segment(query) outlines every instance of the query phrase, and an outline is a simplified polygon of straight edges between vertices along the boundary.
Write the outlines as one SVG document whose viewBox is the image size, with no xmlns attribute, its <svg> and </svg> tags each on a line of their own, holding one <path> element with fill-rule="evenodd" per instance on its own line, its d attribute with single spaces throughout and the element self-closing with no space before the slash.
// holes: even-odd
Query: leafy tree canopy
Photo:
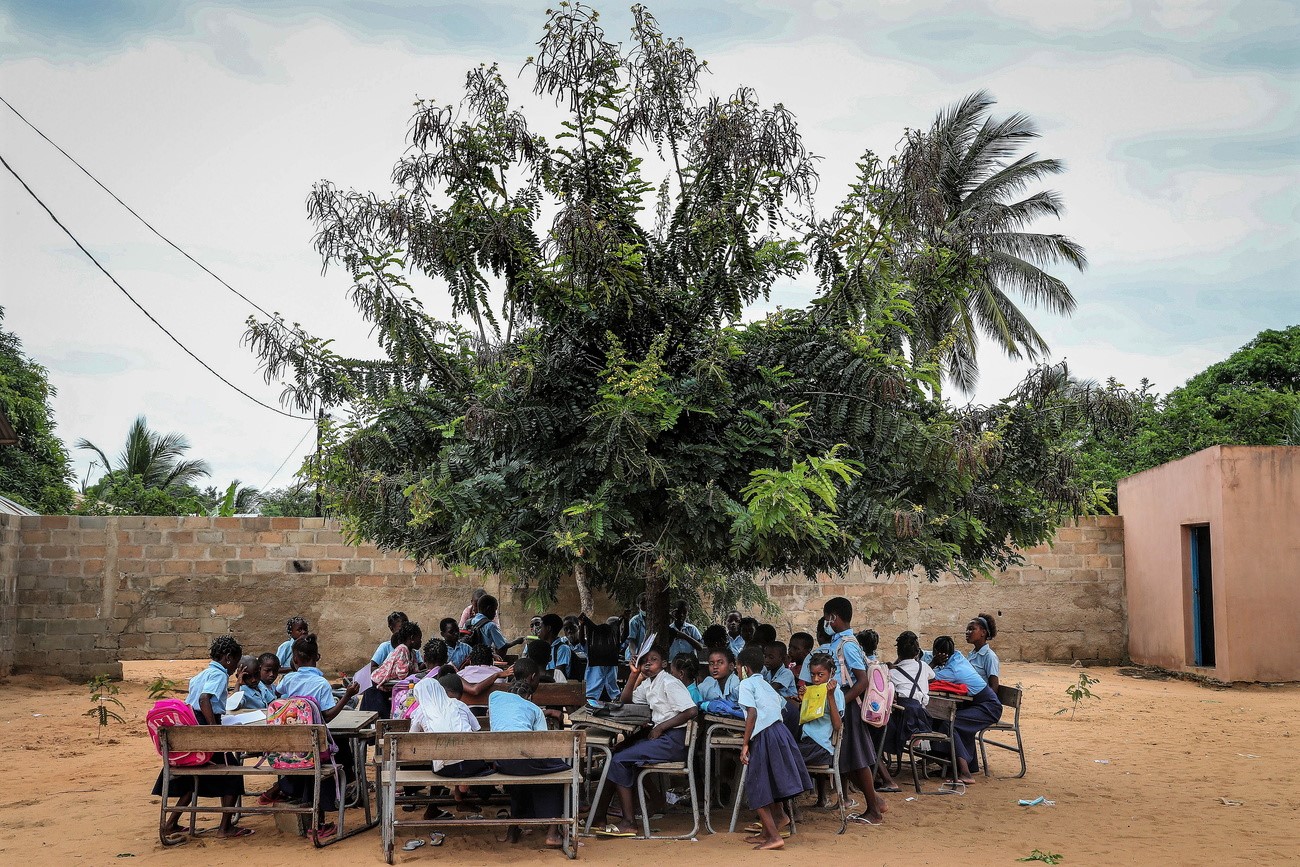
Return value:
<svg viewBox="0 0 1300 867">
<path fill-rule="evenodd" d="M 1082 260 L 1081 251 L 1057 236 L 1016 242 L 1013 234 L 1034 214 L 1053 213 L 1054 202 L 1008 200 L 1053 165 L 1005 176 L 1018 146 L 1035 134 L 1026 120 L 994 121 L 985 96 L 968 99 L 886 160 L 866 153 L 847 199 L 814 217 L 815 165 L 786 106 L 765 106 L 748 87 L 722 97 L 701 94 L 702 61 L 638 5 L 627 45 L 610 43 L 591 8 L 563 3 L 550 14 L 528 68 L 537 94 L 555 100 L 565 120 L 547 137 L 514 108 L 495 64 L 470 71 L 459 106 L 420 100 L 411 125 L 411 148 L 395 165 L 391 194 L 359 193 L 322 181 L 307 200 L 323 261 L 350 274 L 350 296 L 378 340 L 374 359 L 346 358 L 293 323 L 251 320 L 246 338 L 270 381 L 284 378 L 289 406 L 338 408 L 310 471 L 353 536 L 451 565 L 506 573 L 543 605 L 564 581 L 575 581 L 588 609 L 593 587 L 623 598 L 648 589 L 661 617 L 671 590 L 724 605 L 763 599 L 757 579 L 763 570 L 840 573 L 859 556 L 878 570 L 977 573 L 1016 561 L 1016 548 L 1047 540 L 1059 522 L 1092 507 L 1093 491 L 1076 480 L 1071 454 L 1077 427 L 1128 413 L 1127 399 L 1071 379 L 1063 366 L 1038 368 L 1010 397 L 991 407 L 955 406 L 940 396 L 956 350 L 989 324 L 1026 355 L 1041 348 L 1023 327 L 1005 328 L 1007 291 L 1066 297 L 1037 264 Z M 815 289 L 809 306 L 745 319 L 779 279 L 798 278 Z M 425 310 L 415 283 L 438 286 L 450 296 L 454 321 L 441 321 Z M 957 198 L 935 202 L 936 184 Z"/>
<path fill-rule="evenodd" d="M 74 503 L 68 452 L 55 434 L 55 424 L 50 400 L 56 394 L 44 368 L 25 355 L 19 337 L 0 326 L 0 407 L 14 428 L 18 441 L 16 445 L 0 447 L 0 494 L 41 513 L 61 513 L 69 511 Z M 0 306 L 0 325 L 3 326 L 4 308 Z"/>
</svg>

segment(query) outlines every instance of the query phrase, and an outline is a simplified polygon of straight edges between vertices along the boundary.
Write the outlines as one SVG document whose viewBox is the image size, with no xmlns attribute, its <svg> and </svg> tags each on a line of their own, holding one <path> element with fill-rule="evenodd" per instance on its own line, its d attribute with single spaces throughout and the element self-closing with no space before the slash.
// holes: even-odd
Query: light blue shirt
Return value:
<svg viewBox="0 0 1300 867">
<path fill-rule="evenodd" d="M 733 673 L 728 676 L 723 687 L 719 687 L 717 680 L 711 676 L 705 678 L 698 686 L 702 701 L 707 701 L 722 698 L 726 698 L 737 702 L 741 683 L 737 674 Z"/>
<path fill-rule="evenodd" d="M 384 640 L 376 649 L 372 657 L 372 662 L 375 667 L 381 666 L 393 652 L 394 648 L 390 640 Z"/>
<path fill-rule="evenodd" d="M 479 631 L 483 638 L 484 643 L 496 650 L 502 650 L 508 643 L 501 631 L 494 622 L 488 621 L 484 615 L 480 613 L 471 618 L 468 628 L 472 631 Z M 483 624 L 481 630 L 479 624 Z"/>
<path fill-rule="evenodd" d="M 671 660 L 681 653 L 696 654 L 696 647 L 682 638 L 675 638 L 669 649 L 669 658 L 667 662 L 671 663 Z M 696 641 L 702 641 L 702 636 L 699 630 L 692 624 L 685 622 L 678 630 L 681 634 L 688 635 Z"/>
<path fill-rule="evenodd" d="M 728 640 L 728 646 L 737 658 L 746 645 L 746 641 L 742 635 L 739 634 L 734 637 L 730 637 Z"/>
<path fill-rule="evenodd" d="M 644 612 L 639 612 L 629 619 L 628 633 L 626 644 L 625 656 L 630 659 L 644 641 L 647 633 Z"/>
<path fill-rule="evenodd" d="M 292 667 L 293 657 L 293 649 L 294 639 L 290 638 L 283 642 L 276 651 L 276 655 L 282 669 L 287 670 Z"/>
<path fill-rule="evenodd" d="M 448 663 L 458 669 L 462 667 L 468 659 L 472 648 L 466 643 L 462 641 L 458 641 L 458 643 L 448 647 Z"/>
<path fill-rule="evenodd" d="M 954 652 L 945 665 L 934 670 L 935 679 L 958 683 L 965 684 L 971 697 L 987 688 L 987 683 L 976 671 L 960 650 Z"/>
<path fill-rule="evenodd" d="M 833 752 L 832 745 L 833 726 L 830 714 L 826 713 L 821 718 L 802 724 L 802 735 L 816 743 L 828 752 Z M 836 707 L 843 719 L 845 704 L 843 693 L 838 686 L 832 691 L 828 692 L 828 701 L 832 700 L 832 695 Z"/>
<path fill-rule="evenodd" d="M 788 699 L 797 695 L 797 689 L 794 675 L 786 666 L 782 665 L 774 672 L 765 667 L 762 672 L 763 679 L 771 685 L 783 699 Z"/>
<path fill-rule="evenodd" d="M 847 682 L 840 685 L 847 688 L 857 684 L 853 670 L 866 670 L 868 664 L 861 647 L 851 629 L 846 629 L 832 637 L 830 652 L 835 661 L 838 670 L 840 653 L 844 658 L 844 666 L 848 671 L 843 677 Z M 836 680 L 841 679 L 837 673 Z"/>
<path fill-rule="evenodd" d="M 739 685 L 737 702 L 743 707 L 756 709 L 756 719 L 751 738 L 756 736 L 770 725 L 781 720 L 783 701 L 771 686 L 761 677 L 751 676 L 743 680 Z"/>
<path fill-rule="evenodd" d="M 560 670 L 568 677 L 572 656 L 572 647 L 564 636 L 551 642 L 551 657 L 547 669 L 549 671 Z"/>
<path fill-rule="evenodd" d="M 987 642 L 983 647 L 973 652 L 966 658 L 977 674 L 987 682 L 991 677 L 1000 677 L 1000 660 Z"/>
<path fill-rule="evenodd" d="M 510 692 L 494 692 L 489 695 L 488 708 L 491 731 L 500 732 L 547 731 L 545 717 L 541 708 L 529 700 Z"/>
<path fill-rule="evenodd" d="M 336 702 L 330 682 L 326 679 L 320 669 L 313 667 L 307 667 L 285 674 L 278 686 L 277 691 L 280 697 L 304 696 L 314 699 L 322 712 L 327 712 L 335 706 Z"/>
<path fill-rule="evenodd" d="M 275 700 L 277 696 L 274 690 L 266 685 L 259 682 L 254 688 L 247 685 L 241 685 L 240 689 L 243 696 L 242 701 L 242 707 L 256 709 L 265 709 L 269 706 L 270 702 Z"/>
<path fill-rule="evenodd" d="M 225 702 L 227 697 L 230 674 L 217 660 L 212 660 L 204 670 L 190 680 L 186 703 L 195 710 L 196 714 L 201 717 L 200 700 L 203 695 L 213 696 L 211 706 L 213 714 L 219 717 L 225 712 Z"/>
</svg>

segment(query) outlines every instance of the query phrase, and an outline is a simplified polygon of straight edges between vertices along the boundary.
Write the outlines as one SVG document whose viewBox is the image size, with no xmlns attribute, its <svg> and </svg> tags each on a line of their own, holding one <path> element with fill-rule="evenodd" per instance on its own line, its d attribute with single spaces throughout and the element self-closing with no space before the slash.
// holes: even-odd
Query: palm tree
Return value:
<svg viewBox="0 0 1300 867">
<path fill-rule="evenodd" d="M 978 378 L 977 350 L 981 334 L 993 339 L 1010 358 L 1035 361 L 1048 352 L 1048 345 L 1013 298 L 1058 314 L 1072 313 L 1076 300 L 1066 284 L 1043 268 L 1063 263 L 1083 270 L 1087 259 L 1081 246 L 1064 235 L 1026 231 L 1038 218 L 1062 215 L 1064 205 L 1058 193 L 1045 189 L 1020 198 L 1027 187 L 1064 169 L 1062 162 L 1019 151 L 1040 134 L 1031 118 L 1019 113 L 998 120 L 989 115 L 995 100 L 983 90 L 940 112 L 928 132 L 912 134 L 903 153 L 900 198 L 906 226 L 906 270 L 913 286 L 912 352 L 917 359 L 934 353 L 952 381 L 965 392 L 973 390 Z"/>
<path fill-rule="evenodd" d="M 210 476 L 210 468 L 206 461 L 183 459 L 191 446 L 187 438 L 178 432 L 163 434 L 150 430 L 145 416 L 138 416 L 129 429 L 125 444 L 116 461 L 110 461 L 105 452 L 93 443 L 83 438 L 76 443 L 77 449 L 95 451 L 106 471 L 106 475 L 127 476 L 140 476 L 145 487 L 177 492 L 188 489 L 199 479 Z"/>
<path fill-rule="evenodd" d="M 249 486 L 244 486 L 239 479 L 235 479 L 223 490 L 213 486 L 208 486 L 200 492 L 200 500 L 211 516 L 218 517 L 253 514 L 258 511 L 262 499 L 259 489 Z"/>
</svg>

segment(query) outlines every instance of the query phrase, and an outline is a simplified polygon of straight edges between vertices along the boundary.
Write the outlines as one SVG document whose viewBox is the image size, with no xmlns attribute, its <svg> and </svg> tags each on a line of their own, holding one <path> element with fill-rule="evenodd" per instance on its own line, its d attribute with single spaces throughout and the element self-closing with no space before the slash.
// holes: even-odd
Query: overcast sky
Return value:
<svg viewBox="0 0 1300 867">
<path fill-rule="evenodd" d="M 982 0 L 677 0 L 647 3 L 668 35 L 681 35 L 711 64 L 705 87 L 723 94 L 744 83 L 796 112 L 807 147 L 823 157 L 822 209 L 840 199 L 859 152 L 891 152 L 904 128 L 924 126 L 939 108 L 979 88 L 991 90 L 1003 111 L 1026 111 L 1042 124 L 1041 153 L 1065 160 L 1069 172 L 1053 181 L 1070 208 L 1058 227 L 1084 244 L 1093 265 L 1083 274 L 1064 274 L 1080 303 L 1073 318 L 1033 317 L 1055 351 L 1081 375 L 1133 384 L 1145 375 L 1165 392 L 1265 329 L 1300 323 L 1298 214 L 1300 3 L 1203 0 Z M 415 95 L 454 102 L 468 67 L 498 60 L 519 102 L 529 104 L 530 79 L 514 79 L 541 29 L 546 2 L 383 0 L 356 2 L 133 0 L 0 0 L 0 93 L 166 234 L 254 300 L 359 353 L 368 345 L 336 270 L 322 276 L 303 202 L 313 182 L 325 177 L 344 187 L 381 191 L 401 150 Z M 85 436 L 115 454 L 134 415 L 144 413 L 154 428 L 186 432 L 221 484 L 234 477 L 261 487 L 287 459 L 274 484 L 286 483 L 311 444 L 309 423 L 276 416 L 228 389 L 166 340 L 72 245 L 7 173 L 0 173 L 0 306 L 29 353 L 51 370 L 60 435 L 69 443 Z M 249 307 L 158 240 L 0 105 L 0 152 L 138 299 L 189 347 L 238 385 L 272 404 L 278 398 L 240 342 Z M 976 400 L 995 400 L 1025 372 L 989 350 Z M 630 18 L 625 3 L 599 3 L 609 34 L 622 40 Z M 802 305 L 810 294 L 797 283 L 776 291 L 772 304 Z M 432 285 L 425 304 L 446 309 Z"/>
</svg>

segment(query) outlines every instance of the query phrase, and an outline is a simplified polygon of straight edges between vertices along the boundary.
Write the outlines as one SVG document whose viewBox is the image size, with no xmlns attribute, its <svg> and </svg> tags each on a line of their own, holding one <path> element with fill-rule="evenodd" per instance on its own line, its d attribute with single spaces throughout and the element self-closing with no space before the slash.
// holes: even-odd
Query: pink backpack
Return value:
<svg viewBox="0 0 1300 867">
<path fill-rule="evenodd" d="M 318 704 L 310 697 L 296 696 L 274 700 L 267 708 L 266 725 L 326 725 Z M 310 753 L 293 752 L 267 753 L 273 769 L 309 769 L 315 766 Z M 330 761 L 336 749 L 331 737 L 322 756 L 323 760 Z"/>
<path fill-rule="evenodd" d="M 409 677 L 394 685 L 392 693 L 390 718 L 398 720 L 409 720 L 419 706 L 414 691 L 414 685 L 421 678 L 417 676 Z"/>
<path fill-rule="evenodd" d="M 861 718 L 869 725 L 880 729 L 888 725 L 895 697 L 895 689 L 889 677 L 887 664 L 869 662 L 867 672 L 868 685 L 861 704 Z"/>
<path fill-rule="evenodd" d="M 156 751 L 161 757 L 162 749 L 159 731 L 162 727 L 192 726 L 198 724 L 194 709 L 180 699 L 163 699 L 156 702 L 146 715 L 146 725 Z M 212 754 L 207 752 L 180 752 L 172 751 L 167 758 L 170 765 L 174 767 L 187 767 L 207 764 L 212 759 Z"/>
</svg>

